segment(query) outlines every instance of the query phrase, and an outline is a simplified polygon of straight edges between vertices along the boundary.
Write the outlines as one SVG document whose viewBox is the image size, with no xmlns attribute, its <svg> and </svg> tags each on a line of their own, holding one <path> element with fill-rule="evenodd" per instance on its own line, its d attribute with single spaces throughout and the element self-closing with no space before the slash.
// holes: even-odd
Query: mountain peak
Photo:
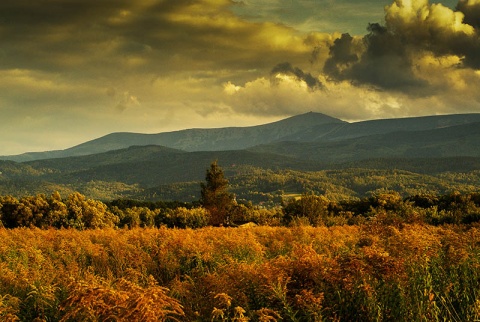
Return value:
<svg viewBox="0 0 480 322">
<path fill-rule="evenodd" d="M 321 113 L 311 111 L 306 113 L 298 115 L 293 116 L 279 121 L 271 124 L 277 124 L 281 123 L 288 124 L 295 124 L 296 126 L 300 126 L 309 127 L 328 124 L 341 124 L 346 122 L 337 118 L 332 117 Z"/>
</svg>

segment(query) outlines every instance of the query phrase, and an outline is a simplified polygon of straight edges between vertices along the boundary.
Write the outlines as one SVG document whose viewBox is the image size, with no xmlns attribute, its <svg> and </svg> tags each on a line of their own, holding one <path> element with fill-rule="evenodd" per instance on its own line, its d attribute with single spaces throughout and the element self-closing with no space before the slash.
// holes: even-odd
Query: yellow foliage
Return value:
<svg viewBox="0 0 480 322">
<path fill-rule="evenodd" d="M 80 230 L 0 229 L 0 321 L 32 320 L 83 321 L 211 321 L 264 321 L 297 320 L 301 321 L 344 320 L 421 320 L 422 315 L 439 320 L 459 319 L 471 320 L 479 318 L 478 281 L 480 277 L 480 230 L 474 227 L 452 226 L 437 227 L 407 223 L 401 227 L 370 224 L 358 226 L 310 227 L 252 227 L 248 229 L 226 228 L 179 229 L 153 228 Z"/>
</svg>

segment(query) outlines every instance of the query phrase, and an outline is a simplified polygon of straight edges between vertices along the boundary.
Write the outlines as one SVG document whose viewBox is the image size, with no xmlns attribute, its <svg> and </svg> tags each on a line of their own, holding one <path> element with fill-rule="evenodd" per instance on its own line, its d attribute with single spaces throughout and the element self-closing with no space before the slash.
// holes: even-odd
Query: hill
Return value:
<svg viewBox="0 0 480 322">
<path fill-rule="evenodd" d="M 462 114 L 442 115 L 389 119 L 370 120 L 359 122 L 349 123 L 335 131 L 333 131 L 322 137 L 323 140 L 330 141 L 335 141 L 389 133 L 433 130 L 480 122 L 480 114 L 476 113 L 470 114 Z"/>
</svg>

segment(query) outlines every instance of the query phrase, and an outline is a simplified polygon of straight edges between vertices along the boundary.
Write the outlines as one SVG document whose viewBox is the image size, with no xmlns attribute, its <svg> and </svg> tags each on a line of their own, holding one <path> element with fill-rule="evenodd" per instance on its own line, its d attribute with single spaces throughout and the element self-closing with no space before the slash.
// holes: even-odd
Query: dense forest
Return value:
<svg viewBox="0 0 480 322">
<path fill-rule="evenodd" d="M 365 161 L 360 164 L 350 164 L 319 170 L 286 169 L 234 164 L 232 160 L 223 167 L 229 180 L 231 192 L 235 194 L 238 201 L 267 207 L 280 206 L 282 201 L 293 195 L 300 195 L 307 192 L 325 196 L 329 199 L 338 201 L 343 200 L 364 198 L 383 191 L 396 191 L 404 197 L 414 195 L 429 194 L 442 195 L 457 191 L 463 194 L 477 192 L 480 179 L 479 162 L 475 161 L 471 164 L 463 158 L 459 160 L 448 160 L 454 164 L 459 164 L 460 169 L 455 171 L 446 171 L 443 161 L 437 164 L 430 159 L 405 162 L 401 167 L 395 168 L 391 164 L 398 164 L 399 160 L 375 160 Z M 148 201 L 173 201 L 194 202 L 200 199 L 200 188 L 205 168 L 211 160 L 195 166 L 197 170 L 188 172 L 183 180 L 170 178 L 171 174 L 166 174 L 168 167 L 158 166 L 145 170 L 142 165 L 134 166 L 142 170 L 150 183 L 144 184 L 141 178 L 135 177 L 138 183 L 113 178 L 102 180 L 102 176 L 92 177 L 72 177 L 67 173 L 49 173 L 50 169 L 36 169 L 29 166 L 15 164 L 10 167 L 0 162 L 0 170 L 4 173 L 0 177 L 0 195 L 9 195 L 19 198 L 29 195 L 45 194 L 50 195 L 58 191 L 63 197 L 78 192 L 90 199 L 109 201 L 117 199 L 128 199 Z M 126 169 L 115 169 L 111 171 L 125 172 L 125 176 L 133 174 Z"/>
</svg>

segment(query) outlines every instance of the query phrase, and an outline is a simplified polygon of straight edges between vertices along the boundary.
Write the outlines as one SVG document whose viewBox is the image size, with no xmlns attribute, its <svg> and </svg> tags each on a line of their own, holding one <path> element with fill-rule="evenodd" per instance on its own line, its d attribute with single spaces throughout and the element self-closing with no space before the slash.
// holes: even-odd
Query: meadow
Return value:
<svg viewBox="0 0 480 322">
<path fill-rule="evenodd" d="M 362 224 L 312 227 L 300 224 L 288 227 L 261 226 L 244 228 L 210 227 L 195 229 L 141 228 L 125 229 L 111 228 L 82 230 L 74 229 L 0 228 L 0 320 L 5 321 L 474 321 L 480 319 L 480 228 L 479 224 L 434 226 L 422 223 L 387 224 L 373 221 Z"/>
</svg>

